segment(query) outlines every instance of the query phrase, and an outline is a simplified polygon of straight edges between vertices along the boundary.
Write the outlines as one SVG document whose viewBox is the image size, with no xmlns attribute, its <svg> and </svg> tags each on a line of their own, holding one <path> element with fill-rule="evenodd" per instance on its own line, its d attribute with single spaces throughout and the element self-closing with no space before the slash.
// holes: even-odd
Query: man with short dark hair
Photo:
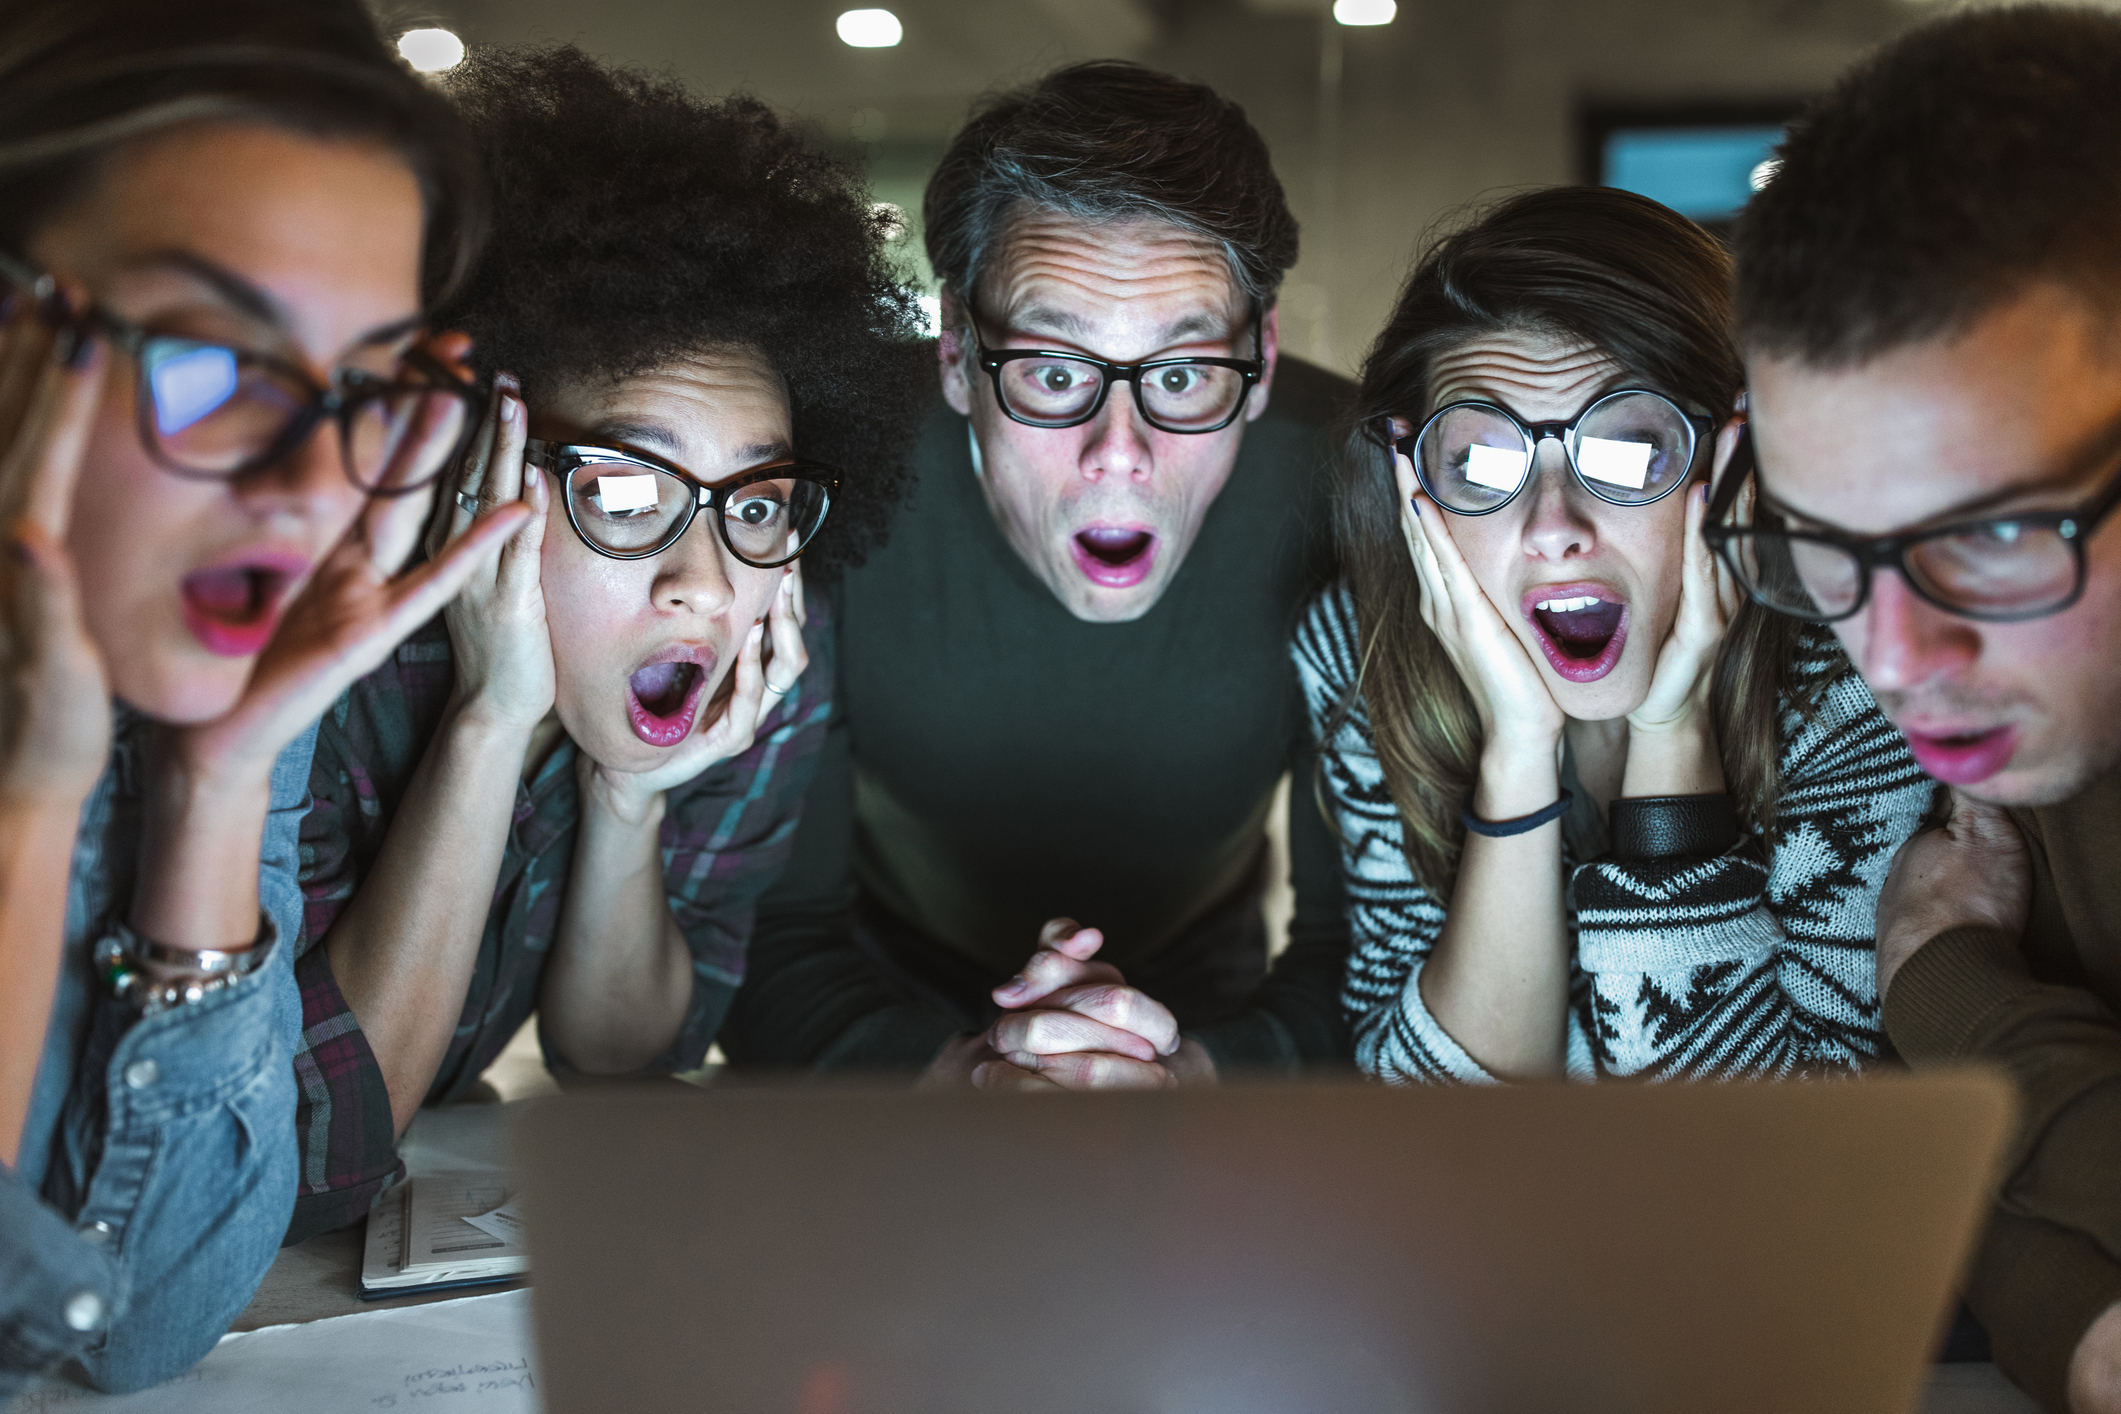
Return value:
<svg viewBox="0 0 2121 1414">
<path fill-rule="evenodd" d="M 1958 15 L 1913 32 L 1860 67 L 1791 131 L 1779 170 L 1740 223 L 1740 304 L 1761 512 L 1729 558 L 1760 599 L 1832 623 L 1923 767 L 1952 789 L 1950 819 L 1903 849 L 1881 900 L 1876 938 L 1885 1028 L 1913 1064 L 1980 1060 L 2004 1066 L 2020 1085 L 2025 1115 L 1967 1293 L 2005 1371 L 2054 1410 L 2121 1411 L 2121 650 L 2121 401 L 2121 20 L 2097 12 L 2030 8 Z"/>
<path fill-rule="evenodd" d="M 1346 385 L 1278 355 L 1275 296 L 1298 236 L 1262 141 L 1236 106 L 1206 88 L 1124 62 L 1066 68 L 977 112 L 930 180 L 924 214 L 929 254 L 942 283 L 941 394 L 917 456 L 918 485 L 882 549 L 833 590 L 840 659 L 835 718 L 787 875 L 761 905 L 742 989 L 721 1042 L 736 1064 L 896 1068 L 993 1086 L 1161 1085 L 1346 1058 L 1337 994 L 1347 946 L 1336 850 L 1315 802 L 1302 705 L 1285 649 L 1301 600 L 1330 575 L 1320 435 Z M 1278 779 L 1294 771 L 1289 830 L 1297 897 L 1291 945 L 1270 970 L 1260 905 L 1267 819 Z"/>
</svg>

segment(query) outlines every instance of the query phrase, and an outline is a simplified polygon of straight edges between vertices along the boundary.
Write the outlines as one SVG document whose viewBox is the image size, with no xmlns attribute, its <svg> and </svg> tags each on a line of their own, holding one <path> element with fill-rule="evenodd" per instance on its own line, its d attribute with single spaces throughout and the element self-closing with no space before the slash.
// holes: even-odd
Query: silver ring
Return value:
<svg viewBox="0 0 2121 1414">
<path fill-rule="evenodd" d="M 459 507 L 468 513 L 477 516 L 479 508 L 477 501 L 467 493 L 460 491 L 456 494 L 456 501 Z"/>
<path fill-rule="evenodd" d="M 768 693 L 778 696 L 784 695 L 793 689 L 796 684 L 792 682 L 786 686 L 776 686 L 769 680 L 764 683 L 764 690 Z"/>
</svg>

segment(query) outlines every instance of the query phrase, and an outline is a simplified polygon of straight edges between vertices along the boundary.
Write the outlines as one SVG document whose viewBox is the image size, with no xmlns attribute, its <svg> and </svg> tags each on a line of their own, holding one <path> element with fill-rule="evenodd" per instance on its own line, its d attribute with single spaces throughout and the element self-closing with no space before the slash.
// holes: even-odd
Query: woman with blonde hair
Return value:
<svg viewBox="0 0 2121 1414">
<path fill-rule="evenodd" d="M 1312 607 L 1294 645 L 1346 863 L 1355 949 L 1344 994 L 1363 1070 L 1392 1081 L 1771 1075 L 1859 1068 L 1881 1050 L 1871 920 L 1892 854 L 1925 815 L 1932 789 L 1830 636 L 1749 604 L 1699 535 L 1711 478 L 1738 445 L 1743 368 L 1731 337 L 1728 257 L 1700 228 L 1649 200 L 1613 189 L 1554 188 L 1509 199 L 1425 254 L 1367 360 L 1344 467 L 1339 528 L 1347 579 Z"/>
</svg>

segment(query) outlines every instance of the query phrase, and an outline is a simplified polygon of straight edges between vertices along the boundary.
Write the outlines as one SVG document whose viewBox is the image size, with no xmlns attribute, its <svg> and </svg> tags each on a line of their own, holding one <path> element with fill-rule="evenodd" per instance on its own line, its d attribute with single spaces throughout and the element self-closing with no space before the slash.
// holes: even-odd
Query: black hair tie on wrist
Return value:
<svg viewBox="0 0 2121 1414">
<path fill-rule="evenodd" d="M 1513 819 L 1492 822 L 1484 820 L 1474 814 L 1470 797 L 1462 807 L 1462 820 L 1469 831 L 1492 838 L 1502 838 L 1527 833 L 1559 818 L 1567 812 L 1573 802 L 1573 793 L 1564 788 L 1558 799 L 1550 805 L 1534 813 Z"/>
</svg>

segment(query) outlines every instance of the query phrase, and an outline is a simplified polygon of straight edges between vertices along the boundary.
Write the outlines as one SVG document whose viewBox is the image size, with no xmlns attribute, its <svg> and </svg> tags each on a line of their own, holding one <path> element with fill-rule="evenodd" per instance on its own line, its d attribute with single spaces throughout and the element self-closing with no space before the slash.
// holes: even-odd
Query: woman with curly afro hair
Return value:
<svg viewBox="0 0 2121 1414">
<path fill-rule="evenodd" d="M 882 221 L 855 171 L 806 145 L 755 99 L 699 100 L 673 80 L 605 67 L 573 47 L 475 53 L 446 86 L 481 141 L 493 191 L 493 244 L 438 321 L 473 336 L 473 365 L 493 381 L 490 412 L 429 533 L 437 553 L 490 507 L 521 499 L 537 513 L 446 612 L 340 700 L 321 728 L 302 840 L 304 1040 L 297 1057 L 303 1171 L 291 1238 L 353 1222 L 400 1170 L 395 1141 L 421 1105 L 463 1097 L 533 1010 L 553 1069 L 598 1074 L 687 1071 L 701 1064 L 741 979 L 756 900 L 787 856 L 828 713 L 833 671 L 821 604 L 807 610 L 797 556 L 817 575 L 857 561 L 879 533 L 903 480 L 924 392 L 914 299 L 891 268 Z"/>
</svg>

